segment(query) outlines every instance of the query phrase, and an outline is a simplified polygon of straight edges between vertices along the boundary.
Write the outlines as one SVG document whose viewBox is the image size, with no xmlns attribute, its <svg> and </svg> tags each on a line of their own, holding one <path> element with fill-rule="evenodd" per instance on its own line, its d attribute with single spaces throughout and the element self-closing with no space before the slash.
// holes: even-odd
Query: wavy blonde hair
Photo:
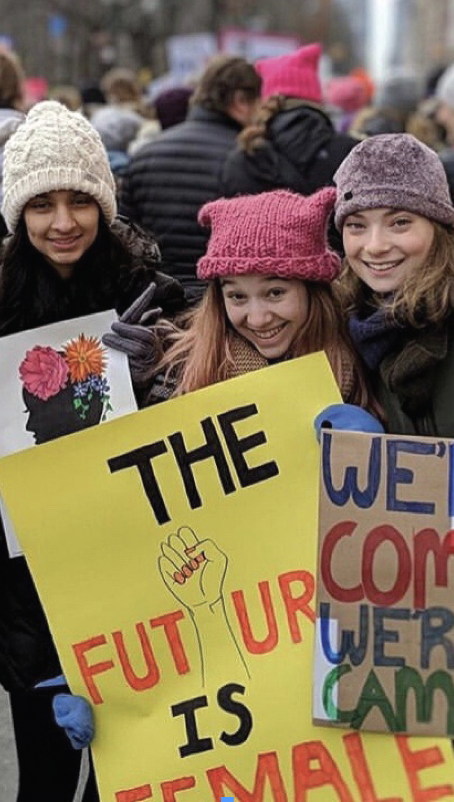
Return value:
<svg viewBox="0 0 454 802">
<path fill-rule="evenodd" d="M 409 273 L 390 301 L 384 301 L 372 292 L 363 281 L 356 276 L 347 259 L 344 259 L 341 275 L 338 281 L 338 290 L 343 309 L 347 314 L 360 311 L 368 304 L 374 306 L 383 306 L 400 325 L 408 324 L 414 328 L 423 328 L 429 324 L 438 324 L 449 316 L 454 305 L 454 230 L 434 221 L 434 238 L 426 261 L 419 269 Z"/>
<path fill-rule="evenodd" d="M 164 352 L 152 375 L 164 373 L 167 378 L 176 377 L 176 387 L 172 395 L 181 395 L 226 380 L 234 363 L 229 343 L 233 330 L 226 316 L 224 300 L 219 282 L 215 280 L 210 283 L 200 304 L 180 319 L 178 327 L 166 321 L 160 325 L 159 334 L 164 346 Z M 368 408 L 375 407 L 360 367 L 358 359 L 350 342 L 342 320 L 340 306 L 330 285 L 306 282 L 309 304 L 308 317 L 292 344 L 287 357 L 293 358 L 322 350 L 326 352 L 338 385 L 346 400 Z"/>
</svg>

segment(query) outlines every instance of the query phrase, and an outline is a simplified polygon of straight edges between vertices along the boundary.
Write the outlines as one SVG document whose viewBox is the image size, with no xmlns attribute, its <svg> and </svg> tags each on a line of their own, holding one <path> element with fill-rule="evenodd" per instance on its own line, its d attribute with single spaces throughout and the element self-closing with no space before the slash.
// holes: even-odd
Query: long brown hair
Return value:
<svg viewBox="0 0 454 802">
<path fill-rule="evenodd" d="M 397 290 L 391 300 L 385 301 L 373 293 L 367 285 L 355 274 L 346 257 L 338 284 L 342 307 L 346 313 L 360 312 L 367 305 L 384 306 L 391 316 L 402 325 L 407 324 L 415 328 L 422 328 L 430 324 L 439 324 L 451 314 L 454 303 L 454 230 L 434 221 L 434 238 L 426 262 L 417 270 L 411 271 Z"/>
<path fill-rule="evenodd" d="M 215 280 L 210 283 L 200 304 L 180 319 L 178 327 L 166 322 L 160 325 L 160 334 L 165 344 L 165 352 L 154 371 L 154 375 L 164 373 L 169 377 L 176 377 L 176 386 L 173 395 L 181 395 L 227 379 L 233 362 L 229 341 L 233 331 L 226 315 L 223 297 L 219 282 Z M 357 358 L 344 326 L 339 305 L 330 285 L 306 282 L 309 300 L 309 310 L 307 319 L 291 345 L 287 358 L 294 358 L 322 350 L 326 352 L 336 380 L 345 400 L 370 408 L 374 406 Z"/>
</svg>

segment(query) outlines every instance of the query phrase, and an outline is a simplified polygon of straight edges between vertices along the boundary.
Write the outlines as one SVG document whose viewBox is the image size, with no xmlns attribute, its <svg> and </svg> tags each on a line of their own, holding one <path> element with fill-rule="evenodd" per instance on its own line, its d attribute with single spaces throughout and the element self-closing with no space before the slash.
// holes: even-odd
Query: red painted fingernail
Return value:
<svg viewBox="0 0 454 802">
<path fill-rule="evenodd" d="M 188 564 L 184 564 L 186 565 L 183 565 L 181 570 L 185 577 L 189 578 L 192 574 L 192 571 Z"/>
<path fill-rule="evenodd" d="M 206 558 L 203 552 L 195 556 L 195 560 L 199 563 L 201 563 L 206 560 Z"/>
<path fill-rule="evenodd" d="M 173 574 L 174 581 L 178 583 L 179 584 L 184 584 L 186 580 L 184 575 L 181 572 L 177 571 Z"/>
</svg>

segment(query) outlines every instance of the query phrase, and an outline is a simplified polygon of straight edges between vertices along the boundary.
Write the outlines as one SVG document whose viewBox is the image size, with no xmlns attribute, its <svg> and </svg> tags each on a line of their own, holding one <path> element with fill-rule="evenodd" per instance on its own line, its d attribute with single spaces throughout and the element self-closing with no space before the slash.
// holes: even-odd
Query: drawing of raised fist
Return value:
<svg viewBox="0 0 454 802">
<path fill-rule="evenodd" d="M 158 559 L 159 570 L 166 585 L 172 594 L 185 606 L 194 613 L 198 613 L 203 606 L 211 607 L 222 598 L 224 580 L 228 563 L 227 556 L 220 550 L 212 539 L 199 540 L 193 530 L 187 526 L 181 526 L 176 533 L 170 535 L 161 545 L 162 555 Z"/>
</svg>

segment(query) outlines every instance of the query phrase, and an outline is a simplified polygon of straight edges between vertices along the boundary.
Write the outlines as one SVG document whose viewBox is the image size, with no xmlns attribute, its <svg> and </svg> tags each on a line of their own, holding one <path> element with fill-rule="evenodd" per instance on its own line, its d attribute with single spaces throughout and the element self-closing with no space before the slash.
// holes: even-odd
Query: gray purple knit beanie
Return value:
<svg viewBox="0 0 454 802">
<path fill-rule="evenodd" d="M 341 164 L 334 176 L 337 192 L 335 207 L 335 225 L 341 231 L 346 217 L 351 214 L 373 208 L 392 208 L 408 211 L 449 226 L 454 225 L 454 209 L 444 168 L 438 156 L 434 151 L 409 133 L 374 135 L 355 146 Z"/>
</svg>

